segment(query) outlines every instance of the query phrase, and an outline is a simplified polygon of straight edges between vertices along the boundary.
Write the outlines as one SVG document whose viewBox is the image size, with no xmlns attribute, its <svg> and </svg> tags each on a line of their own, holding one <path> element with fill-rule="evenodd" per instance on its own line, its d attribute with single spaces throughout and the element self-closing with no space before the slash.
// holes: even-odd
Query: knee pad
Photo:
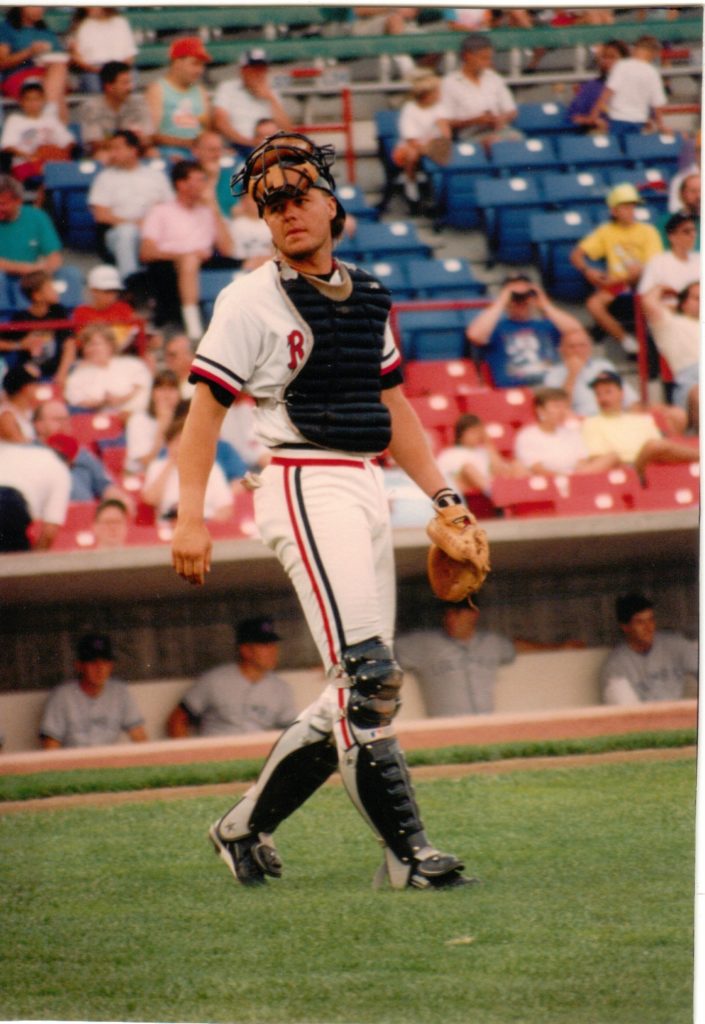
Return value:
<svg viewBox="0 0 705 1024">
<path fill-rule="evenodd" d="M 389 647 L 377 636 L 346 648 L 343 657 L 343 664 L 351 682 L 347 713 L 351 722 L 361 728 L 373 728 L 389 725 L 399 709 L 401 703 L 399 693 L 402 684 L 403 672 L 393 657 Z"/>
</svg>

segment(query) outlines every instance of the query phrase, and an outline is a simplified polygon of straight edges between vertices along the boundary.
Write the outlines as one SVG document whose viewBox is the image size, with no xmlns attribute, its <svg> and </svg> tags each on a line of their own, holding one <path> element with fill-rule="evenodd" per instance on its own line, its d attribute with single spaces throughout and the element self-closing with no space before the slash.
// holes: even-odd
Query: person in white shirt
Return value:
<svg viewBox="0 0 705 1024">
<path fill-rule="evenodd" d="M 642 304 L 648 325 L 659 353 L 666 361 L 674 376 L 675 388 L 672 397 L 673 404 L 687 411 L 689 426 L 699 429 L 699 369 L 701 345 L 700 304 L 700 283 L 696 279 L 679 293 L 674 309 L 669 304 L 667 291 L 663 286 L 657 285 L 642 296 Z"/>
<path fill-rule="evenodd" d="M 509 127 L 517 115 L 517 107 L 510 91 L 501 76 L 492 69 L 493 48 L 489 36 L 479 33 L 472 33 L 463 40 L 460 51 L 461 65 L 459 69 L 444 76 L 441 94 L 454 137 L 465 138 L 479 138 L 487 148 L 495 141 L 502 138 L 518 138 L 522 134 Z"/>
<path fill-rule="evenodd" d="M 580 421 L 571 414 L 568 394 L 561 388 L 541 388 L 534 393 L 534 408 L 536 423 L 524 425 L 516 434 L 514 451 L 517 459 L 530 473 L 548 475 L 603 472 L 619 464 L 617 456 L 612 453 L 594 457 L 590 457 L 581 432 Z"/>
<path fill-rule="evenodd" d="M 129 21 L 113 7 L 87 7 L 77 8 L 68 42 L 72 64 L 81 71 L 80 82 L 80 92 L 99 93 L 101 88 L 99 74 L 103 66 L 111 61 L 118 61 L 131 64 L 138 51 Z"/>
<path fill-rule="evenodd" d="M 543 380 L 543 387 L 564 389 L 568 397 L 572 412 L 581 417 L 596 415 L 599 409 L 591 383 L 601 371 L 616 372 L 616 367 L 610 360 L 594 354 L 594 344 L 587 330 L 577 322 L 574 327 L 562 331 L 558 351 L 561 360 L 559 364 L 548 369 Z M 625 381 L 623 385 L 623 409 L 631 408 L 639 402 L 639 396 L 630 383 Z"/>
<path fill-rule="evenodd" d="M 173 189 L 165 173 L 158 166 L 140 163 L 141 144 L 137 135 L 129 130 L 119 130 L 109 142 L 110 166 L 100 171 L 93 181 L 88 194 L 88 203 L 97 223 L 107 228 L 104 239 L 106 247 L 114 257 L 121 279 L 125 281 L 140 270 L 139 253 L 141 223 L 150 209 L 159 203 L 173 199 Z"/>
<path fill-rule="evenodd" d="M 644 36 L 635 42 L 631 56 L 618 61 L 613 66 L 607 78 L 604 88 L 593 109 L 592 116 L 598 116 L 604 111 L 608 116 L 608 130 L 611 135 L 620 135 L 640 132 L 650 121 L 658 132 L 666 131 L 662 108 L 666 105 L 667 99 L 660 73 L 652 63 L 660 52 L 661 46 L 658 40 L 651 36 Z"/>
<path fill-rule="evenodd" d="M 29 550 L 30 542 L 24 535 L 22 525 L 17 529 L 16 509 L 6 520 L 8 490 L 17 492 L 26 504 L 24 528 L 32 522 L 38 525 L 38 531 L 32 546 L 35 550 L 45 550 L 51 547 L 60 527 L 65 522 L 71 486 L 70 470 L 53 450 L 37 446 L 0 441 L 0 550 Z M 15 539 L 15 546 L 6 546 L 7 542 Z"/>
<path fill-rule="evenodd" d="M 292 122 L 284 107 L 280 97 L 271 85 L 269 77 L 269 64 L 266 52 L 258 47 L 244 53 L 239 60 L 239 79 L 231 79 L 220 83 L 215 92 L 213 103 L 214 110 L 213 119 L 214 127 L 240 152 L 245 154 L 258 144 L 256 133 L 257 122 L 263 119 L 273 120 L 278 128 L 288 130 L 292 128 Z"/>
<path fill-rule="evenodd" d="M 439 154 L 438 147 L 445 145 L 446 156 L 450 148 L 451 131 L 444 104 L 441 99 L 441 80 L 435 75 L 422 71 L 410 82 L 411 97 L 402 105 L 399 122 L 399 141 L 392 153 L 392 161 L 404 172 L 404 192 L 412 207 L 419 201 L 420 196 L 417 178 L 419 165 L 423 156 Z"/>
<path fill-rule="evenodd" d="M 253 270 L 275 254 L 270 230 L 265 221 L 259 217 L 255 201 L 250 195 L 244 195 L 233 211 L 233 215 L 228 219 L 228 226 L 233 242 L 233 257 L 242 261 L 242 269 L 246 271 Z"/>
<path fill-rule="evenodd" d="M 504 458 L 497 450 L 487 435 L 484 424 L 476 415 L 469 413 L 460 417 L 455 425 L 455 445 L 442 449 L 438 454 L 436 463 L 450 485 L 460 492 L 477 491 L 489 494 L 493 477 L 508 477 L 525 476 L 526 472 L 517 462 Z"/>
<path fill-rule="evenodd" d="M 41 176 L 44 162 L 49 159 L 68 159 L 75 140 L 68 128 L 61 121 L 52 106 L 47 103 L 44 89 L 40 82 L 30 80 L 21 87 L 19 99 L 20 110 L 9 114 L 0 135 L 0 149 L 11 157 L 13 176 L 22 181 L 28 178 Z"/>
<path fill-rule="evenodd" d="M 83 411 L 107 412 L 125 415 L 146 409 L 152 385 L 152 379 L 147 365 L 138 357 L 126 355 L 117 355 L 117 343 L 111 327 L 97 321 L 85 327 L 78 336 L 78 340 L 81 357 L 70 372 L 66 383 L 65 397 L 68 404 Z"/>
<path fill-rule="evenodd" d="M 697 236 L 697 225 L 695 216 L 677 212 L 669 218 L 664 226 L 669 248 L 665 251 L 654 255 L 647 262 L 638 283 L 638 294 L 644 294 L 659 285 L 677 294 L 700 277 L 700 254 L 695 251 Z"/>
</svg>

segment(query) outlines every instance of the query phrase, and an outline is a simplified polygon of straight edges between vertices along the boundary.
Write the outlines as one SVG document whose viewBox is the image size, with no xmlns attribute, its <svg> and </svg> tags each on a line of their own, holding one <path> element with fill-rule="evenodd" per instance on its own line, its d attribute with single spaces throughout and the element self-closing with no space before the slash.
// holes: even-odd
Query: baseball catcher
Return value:
<svg viewBox="0 0 705 1024">
<path fill-rule="evenodd" d="M 448 516 L 451 505 L 465 517 L 460 498 L 446 488 L 422 427 L 402 389 L 401 359 L 389 323 L 391 295 L 375 277 L 334 257 L 334 240 L 342 234 L 345 212 L 334 192 L 333 150 L 295 132 L 278 132 L 253 151 L 233 181 L 234 192 L 251 194 L 272 233 L 277 257 L 226 287 L 218 297 L 211 322 L 194 358 L 190 380 L 196 385 L 179 453 L 180 500 L 173 544 L 173 566 L 188 582 L 203 584 L 210 567 L 211 541 L 203 517 L 204 492 L 225 410 L 242 390 L 254 397 L 257 432 L 272 455 L 254 490 L 256 521 L 262 541 L 274 551 L 291 580 L 328 675 L 326 689 L 278 739 L 255 785 L 209 829 L 214 848 L 238 882 L 254 886 L 281 875 L 282 864 L 271 835 L 337 768 L 351 800 L 378 840 L 385 856 L 376 882 L 388 879 L 393 888 L 439 889 L 467 885 L 462 860 L 433 846 L 426 833 L 393 722 L 400 706 L 401 670 L 394 657 L 395 586 L 392 536 L 379 456 L 386 448 L 435 505 L 451 536 L 461 515 Z"/>
</svg>

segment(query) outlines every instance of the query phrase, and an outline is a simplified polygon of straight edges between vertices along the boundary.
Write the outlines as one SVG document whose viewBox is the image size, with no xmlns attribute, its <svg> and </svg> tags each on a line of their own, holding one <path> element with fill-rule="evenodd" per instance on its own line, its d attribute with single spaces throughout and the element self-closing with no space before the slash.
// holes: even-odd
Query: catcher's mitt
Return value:
<svg viewBox="0 0 705 1024">
<path fill-rule="evenodd" d="M 427 532 L 432 542 L 428 557 L 428 575 L 432 591 L 439 598 L 446 601 L 459 602 L 470 596 L 481 588 L 490 569 L 489 546 L 486 532 L 478 526 L 475 518 L 464 505 L 452 504 L 445 507 L 436 507 L 436 514 L 427 526 Z"/>
</svg>

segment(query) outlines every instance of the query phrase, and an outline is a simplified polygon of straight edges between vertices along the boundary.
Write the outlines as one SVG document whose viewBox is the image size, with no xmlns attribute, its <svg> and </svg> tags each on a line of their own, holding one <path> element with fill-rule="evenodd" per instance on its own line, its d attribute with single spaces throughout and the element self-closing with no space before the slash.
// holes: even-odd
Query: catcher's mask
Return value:
<svg viewBox="0 0 705 1024">
<path fill-rule="evenodd" d="M 231 189 L 235 198 L 249 193 L 255 201 L 261 218 L 267 204 L 282 198 L 296 198 L 302 196 L 311 188 L 317 188 L 333 196 L 337 206 L 336 214 L 332 221 L 332 235 L 335 240 L 341 236 L 345 219 L 345 211 L 335 195 L 335 183 L 330 170 L 335 158 L 335 151 L 331 145 L 316 146 L 306 135 L 294 132 L 280 131 L 267 139 L 250 153 L 243 166 L 231 179 Z"/>
</svg>

